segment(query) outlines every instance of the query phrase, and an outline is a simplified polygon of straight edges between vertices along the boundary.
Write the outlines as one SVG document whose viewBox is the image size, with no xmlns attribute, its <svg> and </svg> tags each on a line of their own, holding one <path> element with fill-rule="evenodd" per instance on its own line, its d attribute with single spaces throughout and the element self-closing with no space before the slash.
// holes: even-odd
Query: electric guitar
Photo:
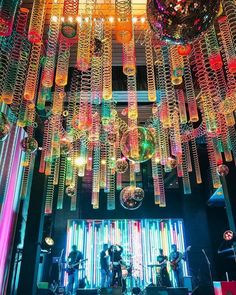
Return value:
<svg viewBox="0 0 236 295">
<path fill-rule="evenodd" d="M 178 258 L 172 261 L 170 261 L 170 265 L 172 270 L 176 270 L 177 269 L 179 264 L 182 259 L 185 259 L 186 254 L 189 250 L 190 252 L 191 246 L 189 246 L 185 249 L 187 250 L 183 253 L 185 254 L 179 253 L 179 254 Z"/>
<path fill-rule="evenodd" d="M 73 264 L 68 263 L 70 264 L 67 265 L 66 271 L 68 274 L 69 275 L 73 273 L 74 273 L 75 269 L 75 267 L 88 260 L 89 259 L 82 259 L 84 260 L 80 260 L 80 261 Z"/>
</svg>

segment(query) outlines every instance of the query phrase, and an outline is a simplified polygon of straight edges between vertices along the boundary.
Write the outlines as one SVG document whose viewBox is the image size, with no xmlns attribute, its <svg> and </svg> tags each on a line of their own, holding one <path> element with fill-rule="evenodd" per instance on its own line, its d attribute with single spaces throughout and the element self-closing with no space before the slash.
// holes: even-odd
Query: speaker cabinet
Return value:
<svg viewBox="0 0 236 295">
<path fill-rule="evenodd" d="M 215 295 L 236 295 L 236 281 L 232 281 L 234 282 L 214 282 L 214 291 Z"/>
<path fill-rule="evenodd" d="M 188 289 L 186 288 L 170 288 L 152 287 L 147 287 L 146 290 L 146 294 L 149 295 L 188 295 Z"/>
<path fill-rule="evenodd" d="M 98 291 L 98 289 L 77 289 L 76 295 L 95 295 L 99 294 Z"/>
<path fill-rule="evenodd" d="M 122 295 L 122 288 L 101 288 L 100 293 L 100 295 Z"/>
</svg>

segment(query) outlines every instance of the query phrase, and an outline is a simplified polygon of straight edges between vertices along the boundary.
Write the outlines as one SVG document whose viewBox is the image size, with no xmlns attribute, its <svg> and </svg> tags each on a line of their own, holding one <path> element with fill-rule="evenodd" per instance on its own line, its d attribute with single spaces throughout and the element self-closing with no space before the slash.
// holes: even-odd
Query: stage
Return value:
<svg viewBox="0 0 236 295">
<path fill-rule="evenodd" d="M 77 245 L 79 251 L 83 252 L 83 257 L 87 260 L 83 268 L 79 273 L 79 278 L 86 277 L 86 286 L 92 288 L 100 287 L 101 278 L 100 269 L 100 253 L 105 242 L 110 245 L 119 243 L 123 248 L 122 258 L 128 269 L 132 267 L 131 273 L 126 278 L 128 290 L 132 290 L 133 287 L 137 286 L 143 289 L 152 283 L 156 284 L 156 268 L 150 267 L 156 263 L 156 258 L 159 253 L 159 248 L 164 249 L 164 254 L 168 257 L 171 250 L 171 245 L 176 244 L 179 252 L 185 253 L 184 230 L 183 221 L 180 219 L 153 219 L 131 220 L 123 219 L 121 220 L 69 220 L 67 228 L 67 244 L 65 258 L 68 257 L 72 245 Z M 182 260 L 184 277 L 188 275 L 186 261 Z M 175 286 L 175 282 L 172 276 L 169 265 L 168 269 L 173 286 Z M 64 279 L 65 286 L 68 281 L 68 277 L 65 272 Z"/>
</svg>

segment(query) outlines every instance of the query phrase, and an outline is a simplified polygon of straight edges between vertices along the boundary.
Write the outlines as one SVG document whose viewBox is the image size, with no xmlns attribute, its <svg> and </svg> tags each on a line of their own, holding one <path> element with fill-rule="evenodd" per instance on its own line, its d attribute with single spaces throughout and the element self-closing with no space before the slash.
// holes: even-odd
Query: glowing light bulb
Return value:
<svg viewBox="0 0 236 295">
<path fill-rule="evenodd" d="M 52 16 L 52 20 L 53 22 L 57 22 L 58 20 L 57 16 Z"/>
<path fill-rule="evenodd" d="M 82 19 L 79 15 L 76 19 L 78 23 L 81 23 Z"/>
<path fill-rule="evenodd" d="M 75 161 L 75 165 L 77 166 L 81 166 L 85 165 L 85 159 L 84 158 L 80 156 L 81 157 L 76 158 Z"/>
<path fill-rule="evenodd" d="M 114 21 L 114 17 L 109 17 L 109 20 L 112 24 Z"/>
<path fill-rule="evenodd" d="M 65 20 L 65 18 L 63 17 L 61 17 L 61 21 L 64 22 Z"/>
<path fill-rule="evenodd" d="M 133 17 L 132 19 L 133 23 L 136 23 L 137 21 L 137 17 Z"/>
<path fill-rule="evenodd" d="M 144 18 L 146 17 L 142 17 L 141 20 L 142 23 L 144 23 L 146 19 Z"/>
<path fill-rule="evenodd" d="M 69 17 L 68 18 L 69 22 L 73 23 L 71 22 L 73 22 L 73 18 L 71 16 Z"/>
</svg>

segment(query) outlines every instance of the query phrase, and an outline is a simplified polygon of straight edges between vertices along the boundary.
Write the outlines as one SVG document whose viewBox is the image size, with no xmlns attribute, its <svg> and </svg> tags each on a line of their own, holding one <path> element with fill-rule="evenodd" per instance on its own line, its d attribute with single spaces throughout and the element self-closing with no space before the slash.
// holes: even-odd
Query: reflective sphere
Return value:
<svg viewBox="0 0 236 295">
<path fill-rule="evenodd" d="M 134 199 L 134 196 L 136 187 L 129 186 L 124 188 L 123 188 L 121 192 L 120 193 L 120 202 L 121 204 L 125 209 L 132 210 L 138 209 L 142 204 L 142 200 L 141 202 Z"/>
<path fill-rule="evenodd" d="M 66 188 L 66 194 L 70 197 L 71 197 L 75 196 L 76 192 L 75 187 L 73 186 L 69 186 L 67 187 Z"/>
<path fill-rule="evenodd" d="M 121 159 L 117 159 L 116 164 L 116 171 L 117 173 L 121 173 L 121 174 L 126 172 L 128 168 L 128 163 L 125 158 L 119 158 Z"/>
<path fill-rule="evenodd" d="M 220 176 L 224 176 L 228 175 L 229 171 L 229 169 L 227 165 L 223 164 L 222 164 L 218 166 L 217 169 L 217 174 Z"/>
<path fill-rule="evenodd" d="M 21 146 L 23 151 L 26 152 L 33 153 L 37 150 L 38 146 L 38 142 L 33 138 L 31 137 L 28 137 L 24 138 L 21 142 Z"/>
<path fill-rule="evenodd" d="M 11 125 L 10 124 L 8 120 L 6 115 L 2 112 L 0 112 L 0 141 L 4 141 L 7 137 L 10 132 Z"/>
<path fill-rule="evenodd" d="M 102 41 L 96 38 L 94 40 L 94 56 L 97 57 L 101 57 L 103 54 L 103 45 Z"/>
<path fill-rule="evenodd" d="M 141 201 L 143 200 L 144 196 L 144 192 L 142 188 L 136 187 L 134 191 L 133 199 L 136 201 L 142 202 Z"/>
<path fill-rule="evenodd" d="M 72 144 L 71 144 L 70 140 L 69 140 L 66 138 L 62 138 L 60 142 L 60 154 L 62 155 L 66 155 L 70 153 L 68 152 L 70 152 L 72 148 Z"/>
<path fill-rule="evenodd" d="M 144 162 L 152 158 L 152 157 L 155 152 L 155 139 L 151 132 L 146 128 L 142 127 L 139 127 L 129 130 L 124 133 L 120 142 L 120 147 L 123 154 L 126 158 L 135 162 Z"/>
<path fill-rule="evenodd" d="M 220 0 L 190 0 L 186 1 L 174 0 L 147 0 L 147 17 L 151 27 L 154 31 L 159 33 L 164 41 L 170 42 L 178 44 L 184 44 L 192 41 L 196 38 L 203 32 L 207 30 L 217 16 L 219 10 L 220 4 Z"/>
</svg>

